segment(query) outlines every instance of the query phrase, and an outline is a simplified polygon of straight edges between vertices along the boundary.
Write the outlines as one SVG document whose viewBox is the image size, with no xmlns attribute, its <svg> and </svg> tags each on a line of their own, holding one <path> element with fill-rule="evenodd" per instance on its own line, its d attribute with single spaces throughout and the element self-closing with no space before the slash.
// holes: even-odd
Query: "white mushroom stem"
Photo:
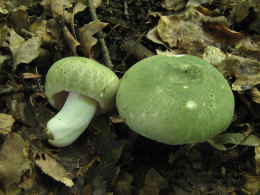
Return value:
<svg viewBox="0 0 260 195">
<path fill-rule="evenodd" d="M 86 96 L 79 94 L 75 92 L 70 92 L 64 105 L 62 109 L 52 119 L 48 121 L 47 126 L 47 133 L 52 136 L 52 139 L 49 139 L 49 142 L 53 145 L 57 147 L 64 147 L 69 145 L 75 141 L 85 130 L 94 116 L 96 111 L 97 106 L 97 102 L 91 99 Z"/>
</svg>

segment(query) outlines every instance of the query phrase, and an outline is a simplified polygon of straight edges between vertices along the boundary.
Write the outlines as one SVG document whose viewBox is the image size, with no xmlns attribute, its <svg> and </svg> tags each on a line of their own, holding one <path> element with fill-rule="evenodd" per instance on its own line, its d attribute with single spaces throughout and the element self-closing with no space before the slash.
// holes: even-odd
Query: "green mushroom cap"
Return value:
<svg viewBox="0 0 260 195">
<path fill-rule="evenodd" d="M 173 145 L 203 142 L 212 138 L 227 129 L 232 120 L 234 112 L 234 97 L 228 83 L 221 73 L 213 66 L 197 57 L 188 55 L 174 56 L 170 56 L 156 55 L 145 59 L 132 66 L 125 74 L 120 81 L 116 99 L 116 103 L 120 116 L 131 129 L 144 136 L 157 141 Z"/>
<path fill-rule="evenodd" d="M 67 93 L 64 97 L 64 92 L 76 92 L 80 94 L 85 95 L 98 102 L 98 106 L 96 114 L 102 114 L 106 112 L 114 106 L 115 96 L 119 83 L 119 80 L 113 71 L 93 60 L 87 58 L 81 57 L 67 57 L 57 61 L 49 70 L 46 79 L 45 88 L 45 92 L 48 99 L 51 105 L 59 110 L 63 105 L 67 97 Z"/>
</svg>

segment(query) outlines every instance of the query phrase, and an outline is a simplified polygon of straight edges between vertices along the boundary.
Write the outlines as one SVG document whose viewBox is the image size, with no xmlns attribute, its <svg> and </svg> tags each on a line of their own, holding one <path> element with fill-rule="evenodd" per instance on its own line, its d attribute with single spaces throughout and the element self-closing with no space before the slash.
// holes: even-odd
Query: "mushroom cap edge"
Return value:
<svg viewBox="0 0 260 195">
<path fill-rule="evenodd" d="M 230 124 L 232 120 L 234 112 L 234 97 L 228 83 L 221 73 L 213 66 L 198 57 L 188 55 L 180 56 L 166 56 L 156 55 L 140 61 L 129 69 L 121 79 L 116 98 L 116 104 L 120 115 L 131 129 L 146 137 L 162 142 L 173 145 L 180 144 L 186 144 L 202 142 L 212 138 L 225 130 Z M 138 86 L 140 82 L 144 86 Z M 156 95 L 151 94 L 152 90 Z M 168 97 L 163 97 L 166 93 Z"/>
<path fill-rule="evenodd" d="M 66 57 L 59 60 L 54 63 L 49 70 L 46 77 L 45 86 L 45 93 L 50 103 L 54 108 L 59 109 L 63 104 L 65 100 L 62 96 L 64 91 L 66 92 L 70 92 L 74 91 L 87 96 L 97 101 L 99 105 L 96 113 L 97 115 L 102 114 L 106 112 L 114 106 L 115 102 L 115 96 L 117 89 L 119 85 L 119 80 L 117 76 L 113 71 L 101 64 L 91 59 L 83 57 L 74 56 L 72 57 Z"/>
</svg>

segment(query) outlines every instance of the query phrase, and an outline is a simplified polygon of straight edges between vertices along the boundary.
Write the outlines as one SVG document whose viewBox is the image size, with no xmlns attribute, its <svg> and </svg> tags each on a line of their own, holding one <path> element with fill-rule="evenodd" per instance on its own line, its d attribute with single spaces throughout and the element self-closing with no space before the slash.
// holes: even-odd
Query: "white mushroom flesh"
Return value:
<svg viewBox="0 0 260 195">
<path fill-rule="evenodd" d="M 47 123 L 47 133 L 53 138 L 48 141 L 53 145 L 57 147 L 63 147 L 69 145 L 75 141 L 85 130 L 94 116 L 97 108 L 98 103 L 86 96 L 75 92 L 70 92 L 64 105 L 60 111 Z"/>
</svg>

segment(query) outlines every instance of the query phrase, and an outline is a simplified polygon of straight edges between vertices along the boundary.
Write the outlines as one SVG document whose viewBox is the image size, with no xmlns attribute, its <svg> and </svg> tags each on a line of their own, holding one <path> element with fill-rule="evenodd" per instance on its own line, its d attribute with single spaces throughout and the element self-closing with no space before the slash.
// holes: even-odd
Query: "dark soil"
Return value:
<svg viewBox="0 0 260 195">
<path fill-rule="evenodd" d="M 238 146 L 226 151 L 219 151 L 207 143 L 177 146 L 172 146 L 156 142 L 145 138 L 133 132 L 123 123 L 112 123 L 108 118 L 112 116 L 117 116 L 117 110 L 115 109 L 105 116 L 105 121 L 109 128 L 110 134 L 103 133 L 101 129 L 93 124 L 89 131 L 84 133 L 72 146 L 52 153 L 54 156 L 58 156 L 59 161 L 71 173 L 75 173 L 81 167 L 69 167 L 65 160 L 72 161 L 76 164 L 80 157 L 85 160 L 92 165 L 83 175 L 72 177 L 76 185 L 70 189 L 43 173 L 41 169 L 34 165 L 35 187 L 21 194 L 30 194 L 37 191 L 43 194 L 51 191 L 55 194 L 103 194 L 103 190 L 117 194 L 148 194 L 152 195 L 175 194 L 247 194 L 241 190 L 245 181 L 243 176 L 245 173 L 253 175 L 255 170 L 254 153 L 254 147 Z M 45 45 L 44 48 L 51 52 L 50 58 L 41 61 L 40 57 L 31 63 L 19 65 L 17 69 L 13 72 L 11 64 L 6 64 L 0 73 L 0 113 L 7 113 L 12 115 L 16 120 L 11 131 L 17 132 L 29 143 L 31 150 L 29 159 L 35 162 L 35 151 L 56 150 L 47 143 L 44 133 L 45 125 L 49 118 L 55 114 L 56 110 L 51 107 L 44 96 L 38 95 L 44 93 L 44 82 L 46 73 L 53 62 L 61 56 L 56 56 L 57 48 L 53 45 Z M 113 69 L 120 78 L 129 67 L 141 59 L 140 55 L 133 52 L 131 46 L 138 44 L 145 48 L 145 55 L 155 54 L 157 49 L 164 50 L 163 46 L 154 43 L 146 38 L 146 33 L 157 25 L 158 18 L 149 15 L 149 11 L 162 12 L 167 15 L 168 11 L 162 8 L 160 1 L 152 0 L 128 1 L 114 0 L 112 1 L 103 1 L 102 6 L 95 10 L 100 21 L 110 23 L 104 30 L 106 44 L 109 49 L 111 60 L 114 65 Z M 92 20 L 87 10 L 76 15 L 75 20 L 76 30 Z M 28 10 L 31 21 L 42 15 L 43 9 L 40 5 Z M 22 72 L 35 72 L 36 68 L 40 75 L 44 75 L 39 79 L 23 79 Z M 9 48 L 1 48 L 2 55 L 11 55 Z M 96 51 L 97 61 L 103 62 L 101 53 Z M 4 142 L 7 135 L 0 135 L 0 147 Z M 100 157 L 101 161 L 92 161 L 96 156 Z M 123 44 L 129 44 L 125 48 Z"/>
</svg>

